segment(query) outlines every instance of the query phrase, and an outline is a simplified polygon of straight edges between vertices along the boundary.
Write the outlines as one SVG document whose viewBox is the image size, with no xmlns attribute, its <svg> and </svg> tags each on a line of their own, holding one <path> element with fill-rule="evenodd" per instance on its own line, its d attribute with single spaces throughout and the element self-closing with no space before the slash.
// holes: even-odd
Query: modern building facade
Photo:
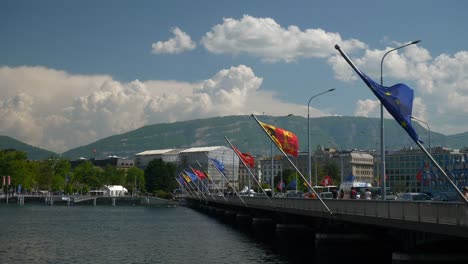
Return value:
<svg viewBox="0 0 468 264">
<path fill-rule="evenodd" d="M 396 192 L 424 192 L 430 194 L 442 191 L 454 191 L 446 179 L 429 161 L 424 153 L 418 149 L 409 148 L 387 153 L 386 158 L 386 186 L 391 188 Z M 466 150 L 461 150 L 438 147 L 432 149 L 432 155 L 437 162 L 448 174 L 460 190 L 464 186 L 468 186 L 468 167 L 466 163 L 468 158 Z"/>
</svg>

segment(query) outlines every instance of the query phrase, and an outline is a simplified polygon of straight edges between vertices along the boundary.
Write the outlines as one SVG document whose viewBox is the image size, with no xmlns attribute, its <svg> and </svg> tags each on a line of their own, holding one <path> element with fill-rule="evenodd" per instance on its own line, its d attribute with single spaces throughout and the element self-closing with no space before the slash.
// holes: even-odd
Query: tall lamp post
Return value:
<svg viewBox="0 0 468 264">
<path fill-rule="evenodd" d="M 381 154 L 381 173 L 382 183 L 381 187 L 382 199 L 386 200 L 386 182 L 385 176 L 386 178 L 385 161 L 385 157 L 384 136 L 384 120 L 383 116 L 384 116 L 383 104 L 381 102 L 380 106 L 381 122 L 381 143 Z M 389 53 L 405 47 L 411 45 L 419 43 L 422 40 L 417 40 L 401 46 L 390 50 L 385 53 L 381 60 L 381 68 L 380 85 L 384 86 L 383 85 L 383 62 L 385 58 Z"/>
<path fill-rule="evenodd" d="M 308 127 L 307 131 L 308 143 L 308 166 L 309 182 L 310 186 L 312 186 L 311 173 L 312 175 L 311 168 L 311 158 L 310 139 L 310 103 L 312 99 L 323 94 L 334 91 L 335 89 L 333 88 L 315 95 L 311 97 L 310 98 L 308 102 L 308 109 L 307 107 L 308 113 L 307 117 L 308 121 Z M 316 169 L 315 178 L 315 182 L 317 186 L 317 171 Z M 310 189 L 309 192 L 311 191 Z"/>
<path fill-rule="evenodd" d="M 413 119 L 426 125 L 428 129 L 428 138 L 429 144 L 428 142 L 429 148 L 429 153 L 431 153 L 431 131 L 429 126 L 427 122 L 424 121 L 419 119 L 412 116 L 411 115 L 411 119 Z"/>
<path fill-rule="evenodd" d="M 270 182 L 271 186 L 272 197 L 274 197 L 274 187 L 275 189 L 274 182 L 274 178 L 273 169 L 274 165 L 273 150 L 273 141 L 271 141 L 271 184 Z M 273 126 L 277 120 L 276 118 L 272 123 Z M 294 114 L 289 114 L 285 117 L 289 117 L 293 115 Z"/>
<path fill-rule="evenodd" d="M 249 151 L 250 154 L 252 155 L 251 151 L 250 142 L 246 139 L 245 138 L 244 142 L 247 142 Z M 248 177 L 248 183 L 249 193 L 250 195 L 251 183 L 251 177 Z M 255 167 L 254 165 L 254 169 L 253 172 L 255 178 Z"/>
</svg>

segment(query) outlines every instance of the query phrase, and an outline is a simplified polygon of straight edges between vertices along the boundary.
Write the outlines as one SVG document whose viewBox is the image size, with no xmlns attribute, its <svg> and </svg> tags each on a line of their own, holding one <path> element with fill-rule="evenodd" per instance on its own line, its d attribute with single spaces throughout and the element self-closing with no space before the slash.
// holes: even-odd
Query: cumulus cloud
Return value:
<svg viewBox="0 0 468 264">
<path fill-rule="evenodd" d="M 418 45 L 412 45 L 390 53 L 385 57 L 383 68 L 384 85 L 390 86 L 400 81 L 411 86 L 415 92 L 415 97 L 413 105 L 413 116 L 423 120 L 429 120 L 436 130 L 445 133 L 460 133 L 468 130 L 468 116 L 460 113 L 468 113 L 468 52 L 464 51 L 457 52 L 453 55 L 443 54 L 433 57 L 428 50 Z M 379 81 L 381 61 L 384 54 L 393 48 L 389 47 L 382 50 L 365 50 L 350 52 L 348 54 L 357 66 L 376 81 Z M 355 81 L 361 81 L 341 56 L 335 55 L 326 59 L 333 69 L 336 79 L 346 82 Z M 373 100 L 362 99 L 357 102 L 355 114 L 365 116 L 374 115 L 377 110 Z M 396 48 L 404 43 L 394 43 Z"/>
<path fill-rule="evenodd" d="M 174 37 L 166 41 L 159 41 L 152 44 L 152 52 L 156 54 L 177 54 L 181 53 L 185 51 L 192 50 L 196 48 L 196 44 L 192 40 L 190 36 L 177 27 L 172 30 Z"/>
<path fill-rule="evenodd" d="M 108 76 L 89 76 L 77 75 L 40 67 L 41 78 L 36 78 L 38 67 L 0 68 L 0 83 L 8 83 L 7 88 L 0 90 L 0 134 L 8 135 L 30 144 L 58 152 L 62 152 L 71 148 L 88 144 L 102 138 L 136 129 L 149 124 L 180 121 L 217 116 L 258 113 L 266 112 L 270 115 L 283 115 L 284 111 L 298 113 L 307 111 L 305 106 L 282 102 L 275 94 L 261 89 L 263 78 L 257 76 L 250 67 L 242 65 L 221 70 L 208 79 L 195 83 L 153 80 L 142 82 L 137 80 L 127 83 L 117 81 Z M 44 96 L 35 89 L 41 87 L 50 89 L 49 96 Z M 311 116 L 324 116 L 325 112 L 312 108 Z M 22 78 L 10 78 L 11 74 L 18 77 L 21 73 Z M 13 91 L 23 91 L 15 95 Z"/>
<path fill-rule="evenodd" d="M 271 18 L 256 18 L 245 14 L 240 20 L 229 18 L 224 18 L 222 24 L 215 25 L 210 31 L 206 33 L 201 42 L 208 51 L 217 54 L 245 54 L 258 57 L 265 61 L 272 62 L 282 61 L 291 62 L 301 58 L 325 58 L 335 53 L 333 46 L 337 43 L 341 43 L 347 50 L 362 49 L 367 46 L 363 43 L 354 39 L 344 41 L 338 33 L 328 32 L 322 29 L 310 29 L 302 30 L 298 27 L 293 25 L 284 28 Z"/>
</svg>

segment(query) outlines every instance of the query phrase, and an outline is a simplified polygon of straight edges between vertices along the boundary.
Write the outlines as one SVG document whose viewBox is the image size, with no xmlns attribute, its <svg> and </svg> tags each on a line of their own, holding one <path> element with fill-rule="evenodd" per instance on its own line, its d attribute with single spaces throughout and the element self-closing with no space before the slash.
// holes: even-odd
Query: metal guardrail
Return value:
<svg viewBox="0 0 468 264">
<path fill-rule="evenodd" d="M 448 202 L 422 202 L 400 201 L 362 200 L 347 200 L 325 199 L 327 205 L 333 213 L 334 217 L 339 217 L 340 220 L 349 220 L 354 219 L 364 220 L 368 223 L 377 223 L 381 225 L 387 225 L 381 220 L 391 220 L 400 224 L 415 227 L 415 224 L 429 224 L 438 228 L 442 228 L 447 227 L 460 229 L 460 233 L 465 233 L 461 236 L 467 236 L 468 232 L 468 207 L 464 203 Z M 276 198 L 268 200 L 266 197 L 242 197 L 248 207 L 253 208 L 278 212 L 291 213 L 302 215 L 307 215 L 321 217 L 329 217 L 328 211 L 323 206 L 318 199 L 286 198 Z M 194 198 L 201 201 L 208 201 L 228 205 L 234 205 L 240 207 L 246 207 L 238 197 L 234 196 L 226 196 L 226 201 L 223 197 L 217 196 L 207 196 L 207 200 Z"/>
</svg>

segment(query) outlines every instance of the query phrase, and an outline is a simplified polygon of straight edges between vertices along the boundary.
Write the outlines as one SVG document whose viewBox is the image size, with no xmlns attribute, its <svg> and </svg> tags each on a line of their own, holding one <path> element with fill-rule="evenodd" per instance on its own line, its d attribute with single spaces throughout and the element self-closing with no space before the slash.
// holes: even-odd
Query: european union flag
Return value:
<svg viewBox="0 0 468 264">
<path fill-rule="evenodd" d="M 209 158 L 218 169 L 220 172 L 224 173 L 224 164 L 220 161 L 216 159 L 212 158 Z"/>
<path fill-rule="evenodd" d="M 406 85 L 401 83 L 394 85 L 390 87 L 383 86 L 379 84 L 374 81 L 369 77 L 363 73 L 362 73 L 361 77 L 367 85 L 373 92 L 387 110 L 395 119 L 406 131 L 410 136 L 413 140 L 421 142 L 419 139 L 417 134 L 411 124 L 411 120 L 413 101 L 414 93 L 412 89 Z"/>
<path fill-rule="evenodd" d="M 398 84 L 388 87 L 378 84 L 362 72 L 353 64 L 349 58 L 341 49 L 338 44 L 335 47 L 349 64 L 367 85 L 387 110 L 394 118 L 405 130 L 415 142 L 422 142 L 419 139 L 417 134 L 411 124 L 411 120 L 413 101 L 414 93 L 411 88 L 404 84 Z"/>
</svg>

